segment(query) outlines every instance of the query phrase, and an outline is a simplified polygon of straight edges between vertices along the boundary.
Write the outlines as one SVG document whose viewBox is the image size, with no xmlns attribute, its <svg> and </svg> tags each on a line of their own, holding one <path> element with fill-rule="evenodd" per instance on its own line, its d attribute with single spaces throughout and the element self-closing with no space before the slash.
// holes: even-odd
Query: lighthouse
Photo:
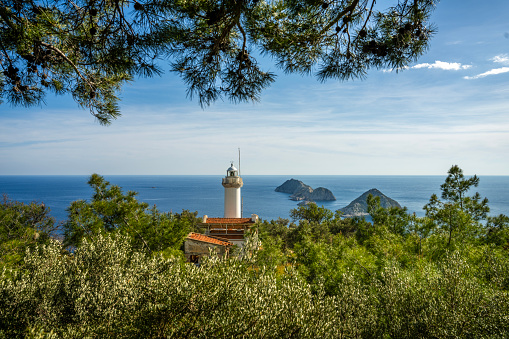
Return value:
<svg viewBox="0 0 509 339">
<path fill-rule="evenodd" d="M 226 177 L 222 179 L 222 184 L 225 189 L 224 198 L 224 218 L 242 218 L 241 203 L 241 196 L 240 189 L 243 185 L 243 180 L 239 175 L 238 170 L 232 165 L 227 169 L 227 173 Z"/>
<path fill-rule="evenodd" d="M 209 246 L 212 244 L 223 246 L 230 244 L 236 245 L 242 247 L 245 241 L 245 235 L 248 230 L 260 220 L 257 214 L 251 214 L 251 218 L 243 218 L 242 214 L 241 197 L 240 190 L 243 185 L 243 181 L 239 174 L 239 170 L 232 165 L 227 170 L 226 176 L 222 180 L 222 184 L 225 190 L 224 195 L 224 218 L 209 217 L 204 214 L 200 227 L 205 229 L 205 235 L 188 235 L 188 241 L 195 243 L 200 242 Z M 201 252 L 193 252 L 188 247 L 186 254 L 188 256 L 202 255 Z M 217 242 L 220 239 L 221 243 Z M 227 241 L 226 245 L 223 242 Z"/>
</svg>

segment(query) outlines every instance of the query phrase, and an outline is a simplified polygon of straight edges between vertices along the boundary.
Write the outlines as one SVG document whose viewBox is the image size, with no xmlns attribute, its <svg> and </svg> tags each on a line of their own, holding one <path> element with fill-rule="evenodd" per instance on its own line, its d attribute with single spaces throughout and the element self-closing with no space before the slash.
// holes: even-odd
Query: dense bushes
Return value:
<svg viewBox="0 0 509 339">
<path fill-rule="evenodd" d="M 481 280 L 474 269 L 457 251 L 436 264 L 422 262 L 411 270 L 402 270 L 396 262 L 388 263 L 379 272 L 366 278 L 347 270 L 338 277 L 341 283 L 334 295 L 327 295 L 321 283 L 317 282 L 315 293 L 291 266 L 283 272 L 268 270 L 237 260 L 221 261 L 213 257 L 200 267 L 136 251 L 127 237 L 100 235 L 83 243 L 73 254 L 66 253 L 56 241 L 26 255 L 24 267 L 8 277 L 3 272 L 0 285 L 0 334 L 4 337 L 22 337 L 27 335 L 64 338 L 87 337 L 133 338 L 140 337 L 208 338 L 225 337 L 291 337 L 316 338 L 386 337 L 401 338 L 457 337 L 507 337 L 509 333 L 509 301 L 506 290 L 498 288 L 495 278 L 491 284 Z"/>
<path fill-rule="evenodd" d="M 59 337 L 78 337 L 89 336 L 112 337 L 222 337 L 256 336 L 265 337 L 294 337 L 335 336 L 341 328 L 336 322 L 335 311 L 340 304 L 336 298 L 312 295 L 308 285 L 291 270 L 281 275 L 258 269 L 236 260 L 222 262 L 213 258 L 199 268 L 160 257 L 150 257 L 146 254 L 134 251 L 128 239 L 121 237 L 105 237 L 101 235 L 91 241 L 85 240 L 73 255 L 63 253 L 59 244 L 54 242 L 26 256 L 26 268 L 10 279 L 3 276 L 0 288 L 1 301 L 0 316 L 2 334 L 7 337 L 20 337 L 35 330 L 45 334 L 52 333 Z M 349 333 L 362 331 L 356 326 L 351 326 Z"/>
</svg>

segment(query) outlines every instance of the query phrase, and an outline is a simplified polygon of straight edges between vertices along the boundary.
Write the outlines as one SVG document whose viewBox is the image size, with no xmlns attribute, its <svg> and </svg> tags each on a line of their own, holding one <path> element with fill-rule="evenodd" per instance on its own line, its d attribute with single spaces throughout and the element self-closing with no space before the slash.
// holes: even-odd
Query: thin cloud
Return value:
<svg viewBox="0 0 509 339">
<path fill-rule="evenodd" d="M 69 139 L 65 139 L 43 140 L 32 140 L 20 142 L 4 142 L 0 141 L 0 148 L 6 148 L 17 147 L 30 146 L 48 144 L 59 144 L 64 143 L 81 140 L 82 139 L 72 138 L 67 138 Z"/>
<path fill-rule="evenodd" d="M 438 60 L 431 64 L 429 63 L 424 63 L 415 65 L 410 68 L 417 69 L 425 68 L 432 69 L 451 70 L 455 70 L 453 71 L 468 69 L 472 67 L 471 65 L 463 65 L 460 63 L 448 62 L 444 62 Z"/>
<path fill-rule="evenodd" d="M 476 79 L 483 78 L 487 76 L 500 74 L 509 72 L 509 67 L 503 67 L 501 68 L 497 68 L 474 76 L 468 77 L 470 76 L 465 76 L 464 79 Z"/>
<path fill-rule="evenodd" d="M 500 54 L 502 55 L 498 55 L 491 59 L 493 61 L 497 63 L 509 64 L 509 55 L 505 54 Z"/>
</svg>

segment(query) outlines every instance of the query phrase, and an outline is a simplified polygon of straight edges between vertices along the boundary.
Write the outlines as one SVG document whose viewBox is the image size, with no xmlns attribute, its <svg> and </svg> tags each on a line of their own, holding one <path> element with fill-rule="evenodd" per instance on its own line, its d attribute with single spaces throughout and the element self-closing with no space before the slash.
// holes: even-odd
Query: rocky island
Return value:
<svg viewBox="0 0 509 339">
<path fill-rule="evenodd" d="M 377 189 L 371 189 L 363 194 L 353 201 L 347 206 L 343 208 L 339 209 L 343 214 L 344 217 L 348 217 L 363 216 L 368 215 L 368 211 L 367 198 L 370 194 L 376 197 L 376 196 L 380 197 L 380 204 L 382 208 L 396 207 L 401 208 L 401 205 L 396 201 L 388 197 L 381 192 Z"/>
<path fill-rule="evenodd" d="M 336 199 L 330 190 L 322 187 L 319 187 L 315 189 L 311 188 L 310 186 L 303 183 L 302 181 L 294 179 L 290 179 L 275 189 L 276 192 L 291 194 L 290 199 L 296 201 L 335 201 Z"/>
</svg>

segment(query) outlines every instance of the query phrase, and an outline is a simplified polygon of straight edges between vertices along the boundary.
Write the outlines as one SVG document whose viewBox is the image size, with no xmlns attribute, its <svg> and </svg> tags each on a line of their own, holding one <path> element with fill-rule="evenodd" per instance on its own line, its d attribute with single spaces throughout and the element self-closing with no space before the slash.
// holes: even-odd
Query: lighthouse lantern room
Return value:
<svg viewBox="0 0 509 339">
<path fill-rule="evenodd" d="M 225 189 L 224 202 L 224 218 L 242 218 L 241 203 L 241 196 L 240 189 L 243 185 L 243 180 L 239 175 L 238 170 L 232 165 L 227 169 L 227 173 L 226 177 L 222 179 L 222 184 Z"/>
</svg>

